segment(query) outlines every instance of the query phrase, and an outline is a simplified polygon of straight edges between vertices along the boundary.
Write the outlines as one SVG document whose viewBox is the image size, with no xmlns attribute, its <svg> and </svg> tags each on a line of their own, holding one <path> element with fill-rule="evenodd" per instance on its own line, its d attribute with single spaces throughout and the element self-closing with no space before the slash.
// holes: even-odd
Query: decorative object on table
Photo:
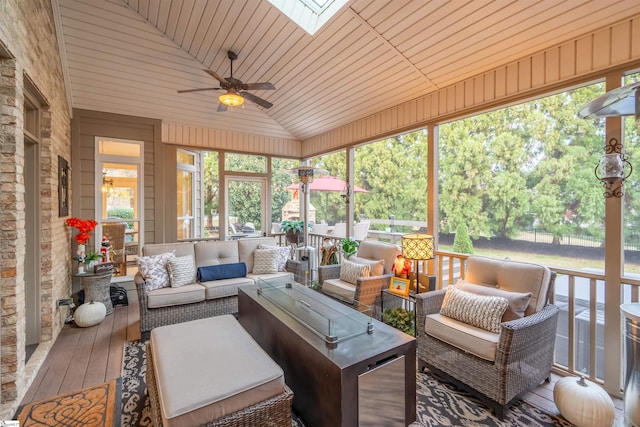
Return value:
<svg viewBox="0 0 640 427">
<path fill-rule="evenodd" d="M 392 265 L 392 270 L 396 276 L 396 277 L 407 278 L 409 277 L 411 264 L 410 265 L 410 260 L 404 258 L 402 254 L 398 254 L 395 262 L 393 266 Z"/>
<path fill-rule="evenodd" d="M 339 264 L 337 253 L 338 249 L 336 245 L 334 244 L 332 239 L 324 237 L 322 247 L 320 248 L 322 260 L 320 265 L 332 265 Z"/>
<path fill-rule="evenodd" d="M 84 260 L 85 268 L 85 272 L 91 273 L 95 271 L 94 270 L 95 266 L 99 264 L 101 259 L 101 254 L 97 252 L 91 251 L 85 255 Z"/>
<path fill-rule="evenodd" d="M 398 295 L 405 296 L 409 295 L 410 289 L 410 280 L 392 276 L 390 279 L 389 290 L 391 292 Z"/>
<path fill-rule="evenodd" d="M 74 227 L 80 232 L 74 236 L 74 239 L 78 244 L 76 261 L 77 260 L 79 264 L 78 269 L 78 274 L 84 274 L 84 266 L 86 255 L 86 244 L 92 235 L 90 233 L 95 229 L 98 224 L 98 222 L 94 220 L 85 220 L 73 217 L 66 220 L 65 222 L 67 226 Z"/>
<path fill-rule="evenodd" d="M 357 252 L 359 246 L 359 242 L 352 237 L 348 237 L 340 240 L 339 242 L 339 246 L 346 260 Z"/>
<path fill-rule="evenodd" d="M 559 380 L 555 385 L 553 392 L 554 400 L 558 409 L 563 417 L 578 427 L 608 427 L 612 426 L 615 420 L 615 408 L 612 399 L 606 391 L 596 384 L 588 380 L 583 376 L 579 378 L 573 377 L 566 377 Z"/>
<path fill-rule="evenodd" d="M 113 272 L 116 266 L 116 264 L 112 262 L 102 262 L 104 263 L 99 263 L 94 266 L 93 273 L 97 274 L 105 272 Z"/>
<path fill-rule="evenodd" d="M 74 311 L 74 321 L 77 326 L 82 327 L 90 327 L 100 323 L 106 318 L 106 308 L 103 303 L 91 300 L 93 301 L 81 305 Z"/>
<path fill-rule="evenodd" d="M 402 236 L 402 253 L 403 257 L 410 260 L 414 260 L 415 264 L 415 283 L 413 287 L 417 293 L 424 290 L 420 288 L 419 273 L 419 267 L 418 262 L 433 259 L 434 257 L 434 241 L 433 236 L 424 234 L 408 234 Z"/>
</svg>

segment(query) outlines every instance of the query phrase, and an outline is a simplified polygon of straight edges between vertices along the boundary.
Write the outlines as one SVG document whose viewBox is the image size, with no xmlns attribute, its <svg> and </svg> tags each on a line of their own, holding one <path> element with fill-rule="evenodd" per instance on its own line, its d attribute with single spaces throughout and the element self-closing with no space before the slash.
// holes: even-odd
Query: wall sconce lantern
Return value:
<svg viewBox="0 0 640 427">
<path fill-rule="evenodd" d="M 622 197 L 624 194 L 622 190 L 623 182 L 632 174 L 632 166 L 625 155 L 622 151 L 623 148 L 616 138 L 611 138 L 605 147 L 605 153 L 601 158 L 595 169 L 595 175 L 602 182 L 605 187 L 605 197 Z"/>
<path fill-rule="evenodd" d="M 103 176 L 102 191 L 104 193 L 108 193 L 106 192 L 113 193 L 114 191 L 114 183 L 113 179 L 108 179 L 106 176 L 106 172 L 103 172 Z"/>
<path fill-rule="evenodd" d="M 640 128 L 640 81 L 610 91 L 596 98 L 583 106 L 578 113 L 578 117 L 586 119 L 605 117 L 617 117 L 634 115 Z M 622 189 L 624 181 L 632 174 L 632 166 L 623 150 L 623 145 L 615 138 L 610 138 L 604 148 L 605 152 L 595 169 L 595 174 L 605 187 L 605 198 L 624 196 Z"/>
</svg>

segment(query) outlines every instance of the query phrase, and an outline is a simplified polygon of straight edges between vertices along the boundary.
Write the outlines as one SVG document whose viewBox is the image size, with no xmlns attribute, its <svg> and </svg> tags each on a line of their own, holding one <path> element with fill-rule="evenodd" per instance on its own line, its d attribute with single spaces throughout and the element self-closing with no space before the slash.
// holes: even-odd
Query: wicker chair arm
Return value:
<svg viewBox="0 0 640 427">
<path fill-rule="evenodd" d="M 386 274 L 384 275 L 358 278 L 356 282 L 356 288 L 354 296 L 354 308 L 362 312 L 365 308 L 371 308 L 372 310 L 371 315 L 376 318 L 379 318 L 379 302 L 381 290 L 389 286 L 389 282 L 393 274 Z"/>
<path fill-rule="evenodd" d="M 318 267 L 318 275 L 320 286 L 325 281 L 323 280 L 332 279 L 338 279 L 340 276 L 340 264 L 331 265 L 321 266 Z"/>
<path fill-rule="evenodd" d="M 557 321 L 559 313 L 559 308 L 554 305 L 547 305 L 540 311 L 531 315 L 511 321 L 502 323 L 500 326 L 501 331 L 496 358 L 496 364 L 507 364 L 511 361 L 515 360 L 519 360 L 536 351 L 542 348 L 548 348 L 553 349 L 556 336 Z"/>
<path fill-rule="evenodd" d="M 136 285 L 136 286 L 144 284 L 145 281 L 141 273 L 139 272 L 137 272 L 134 277 L 134 282 Z"/>
<path fill-rule="evenodd" d="M 424 328 L 426 315 L 438 313 L 442 305 L 446 291 L 447 290 L 439 290 L 415 294 L 416 316 L 416 326 L 417 336 L 423 335 L 425 333 Z"/>
<path fill-rule="evenodd" d="M 301 262 L 296 260 L 288 259 L 285 266 L 285 270 L 290 273 L 293 273 L 295 278 L 297 281 L 301 281 L 305 279 L 304 276 L 303 266 Z"/>
</svg>

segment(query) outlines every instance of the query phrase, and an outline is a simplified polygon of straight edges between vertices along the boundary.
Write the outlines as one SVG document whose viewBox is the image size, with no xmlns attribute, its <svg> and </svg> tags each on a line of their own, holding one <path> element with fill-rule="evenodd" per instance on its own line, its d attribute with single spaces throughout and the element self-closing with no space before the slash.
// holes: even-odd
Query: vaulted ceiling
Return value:
<svg viewBox="0 0 640 427">
<path fill-rule="evenodd" d="M 68 92 L 72 107 L 161 119 L 168 122 L 302 140 L 434 91 L 509 62 L 640 13 L 640 2 L 636 0 L 352 0 L 312 37 L 265 0 L 52 0 L 58 24 L 63 63 L 68 81 Z M 218 87 L 218 82 L 202 69 L 210 69 L 225 77 L 231 75 L 227 50 L 233 50 L 239 57 L 234 63 L 234 77 L 245 82 L 272 82 L 277 89 L 273 91 L 251 91 L 274 104 L 273 108 L 265 109 L 250 102 L 226 112 L 217 112 L 219 90 L 178 94 L 177 90 Z"/>
</svg>

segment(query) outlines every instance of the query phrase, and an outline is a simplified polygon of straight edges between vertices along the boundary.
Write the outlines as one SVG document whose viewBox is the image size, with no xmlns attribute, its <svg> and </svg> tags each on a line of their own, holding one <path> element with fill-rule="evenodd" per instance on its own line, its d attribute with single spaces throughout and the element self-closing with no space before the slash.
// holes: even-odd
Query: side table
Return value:
<svg viewBox="0 0 640 427">
<path fill-rule="evenodd" d="M 385 313 L 384 315 L 385 308 L 390 309 L 402 308 L 411 313 L 413 326 L 413 336 L 415 337 L 417 332 L 416 317 L 415 293 L 413 292 L 406 296 L 399 295 L 392 292 L 386 288 L 381 290 L 380 306 L 381 314 L 381 321 L 390 325 L 389 318 L 385 319 Z M 396 327 L 392 323 L 391 326 Z"/>
<path fill-rule="evenodd" d="M 102 302 L 106 308 L 106 315 L 110 315 L 113 311 L 113 307 L 110 295 L 110 285 L 112 273 L 110 270 L 105 272 L 97 273 L 90 273 L 76 274 L 75 277 L 79 277 L 85 294 L 85 302 L 89 302 L 90 300 Z"/>
</svg>

